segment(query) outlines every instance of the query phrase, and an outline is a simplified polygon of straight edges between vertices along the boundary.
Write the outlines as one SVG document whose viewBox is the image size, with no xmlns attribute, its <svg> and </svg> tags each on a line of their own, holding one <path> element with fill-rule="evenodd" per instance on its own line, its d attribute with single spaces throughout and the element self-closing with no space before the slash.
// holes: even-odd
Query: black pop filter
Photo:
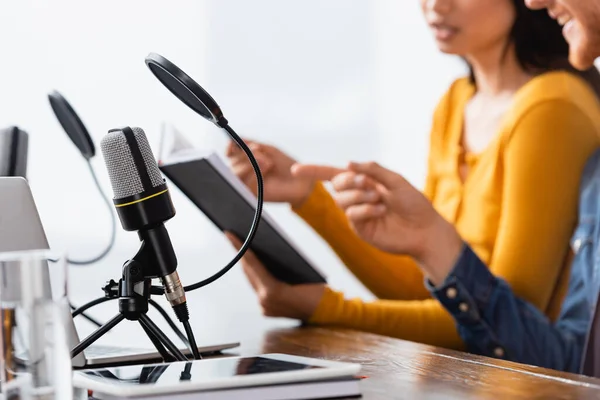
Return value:
<svg viewBox="0 0 600 400">
<path fill-rule="evenodd" d="M 116 217 L 112 210 L 113 206 L 112 202 L 106 197 L 101 187 L 91 163 L 91 159 L 95 156 L 95 146 L 90 136 L 88 131 L 77 114 L 69 103 L 62 94 L 55 90 L 48 94 L 48 99 L 54 113 L 62 127 L 73 143 L 78 149 L 86 161 L 94 182 L 104 202 L 109 210 L 111 221 L 111 236 L 108 246 L 96 257 L 85 260 L 80 260 L 66 259 L 70 264 L 82 266 L 95 264 L 109 254 L 116 240 Z"/>
<path fill-rule="evenodd" d="M 77 114 L 65 98 L 57 91 L 53 91 L 48 96 L 50 104 L 57 118 L 64 130 L 78 149 L 79 149 L 83 157 L 88 160 L 95 156 L 95 146 L 86 128 Z"/>
<path fill-rule="evenodd" d="M 206 119 L 222 127 L 227 124 L 220 108 L 216 102 L 203 88 L 184 72 L 171 62 L 157 53 L 151 53 L 145 58 L 145 63 L 158 80 L 172 93 L 186 105 Z"/>
<path fill-rule="evenodd" d="M 257 181 L 257 205 L 250 230 L 244 242 L 235 257 L 222 269 L 210 277 L 202 281 L 184 288 L 186 292 L 208 285 L 221 277 L 235 265 L 249 248 L 258 228 L 263 206 L 263 180 L 259 165 L 248 146 L 235 132 L 229 125 L 216 101 L 197 83 L 177 66 L 159 54 L 151 53 L 145 59 L 145 63 L 158 80 L 173 94 L 186 105 L 204 118 L 225 130 L 231 138 L 246 154 L 255 172 Z M 162 293 L 161 289 L 156 294 Z"/>
</svg>

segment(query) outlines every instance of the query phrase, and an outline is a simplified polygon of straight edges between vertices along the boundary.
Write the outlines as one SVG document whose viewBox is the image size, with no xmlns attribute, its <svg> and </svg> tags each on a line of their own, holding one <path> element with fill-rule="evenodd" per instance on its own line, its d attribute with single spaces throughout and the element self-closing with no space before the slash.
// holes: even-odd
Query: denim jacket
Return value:
<svg viewBox="0 0 600 400">
<path fill-rule="evenodd" d="M 587 334 L 589 329 L 591 316 L 599 295 L 600 273 L 600 150 L 589 159 L 583 174 L 580 197 L 578 225 L 571 240 L 571 246 L 575 255 L 571 269 L 568 291 L 558 319 L 554 324 L 533 305 L 517 297 L 506 282 L 492 275 L 486 266 L 469 247 L 465 246 L 452 272 L 441 286 L 433 287 L 429 282 L 425 282 L 430 291 L 453 316 L 457 322 L 459 333 L 470 352 L 548 368 L 579 373 Z"/>
</svg>

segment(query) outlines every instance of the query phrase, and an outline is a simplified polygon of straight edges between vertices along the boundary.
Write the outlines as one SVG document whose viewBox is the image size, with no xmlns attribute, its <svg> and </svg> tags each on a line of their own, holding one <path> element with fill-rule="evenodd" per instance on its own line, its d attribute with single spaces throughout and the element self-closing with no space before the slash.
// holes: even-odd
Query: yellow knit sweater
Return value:
<svg viewBox="0 0 600 400">
<path fill-rule="evenodd" d="M 565 72 L 550 72 L 534 78 L 519 90 L 493 142 L 481 154 L 468 154 L 469 174 L 464 182 L 458 172 L 465 105 L 474 93 L 474 86 L 466 79 L 457 80 L 440 101 L 433 120 L 425 193 L 441 215 L 454 224 L 458 231 L 495 275 L 506 280 L 517 294 L 547 313 L 554 299 L 564 291 L 569 275 L 565 272 L 569 240 L 576 222 L 579 181 L 586 160 L 598 146 L 600 129 L 600 107 L 593 92 L 580 78 Z M 327 241 L 347 267 L 379 300 L 368 302 L 357 299 L 345 299 L 343 294 L 328 288 L 309 323 L 351 328 L 449 348 L 463 348 L 451 315 L 429 293 L 424 286 L 424 277 L 416 263 L 410 257 L 385 253 L 364 242 L 352 231 L 344 214 L 323 186 L 319 183 L 305 203 L 295 211 Z"/>
</svg>

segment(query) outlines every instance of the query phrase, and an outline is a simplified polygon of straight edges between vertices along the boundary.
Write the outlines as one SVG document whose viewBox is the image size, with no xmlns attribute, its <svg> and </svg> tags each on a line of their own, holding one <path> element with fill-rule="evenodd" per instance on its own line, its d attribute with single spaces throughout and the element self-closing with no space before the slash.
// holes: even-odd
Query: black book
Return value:
<svg viewBox="0 0 600 400">
<path fill-rule="evenodd" d="M 167 155 L 161 155 L 159 167 L 165 176 L 180 190 L 222 231 L 230 231 L 242 240 L 247 236 L 255 213 L 256 197 L 230 169 L 218 154 L 204 152 L 194 149 L 181 135 L 174 131 L 169 134 L 176 137 L 165 138 L 164 128 L 161 149 L 168 140 L 177 142 Z M 326 283 L 324 275 L 314 267 L 305 255 L 298 249 L 270 215 L 263 209 L 261 221 L 251 246 L 252 250 L 274 277 L 289 284 Z"/>
</svg>

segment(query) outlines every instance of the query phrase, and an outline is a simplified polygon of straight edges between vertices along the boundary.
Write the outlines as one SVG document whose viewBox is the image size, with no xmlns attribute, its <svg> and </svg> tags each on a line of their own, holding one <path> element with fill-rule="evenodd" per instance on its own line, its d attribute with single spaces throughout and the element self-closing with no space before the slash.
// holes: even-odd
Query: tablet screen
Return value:
<svg viewBox="0 0 600 400">
<path fill-rule="evenodd" d="M 247 357 L 245 358 L 225 358 L 213 360 L 207 360 L 200 362 L 180 362 L 168 364 L 146 365 L 138 365 L 80 371 L 90 378 L 104 381 L 109 380 L 117 384 L 121 383 L 130 385 L 147 384 L 170 384 L 182 381 L 203 382 L 225 379 L 237 376 L 293 371 L 311 369 L 320 369 L 324 367 L 261 357 Z"/>
</svg>

